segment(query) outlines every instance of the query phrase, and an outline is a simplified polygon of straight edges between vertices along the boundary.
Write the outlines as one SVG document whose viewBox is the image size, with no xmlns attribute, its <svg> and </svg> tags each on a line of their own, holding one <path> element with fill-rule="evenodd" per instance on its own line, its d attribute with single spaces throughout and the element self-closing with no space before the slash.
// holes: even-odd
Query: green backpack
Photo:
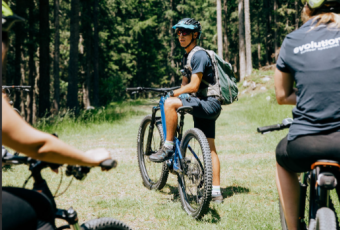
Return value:
<svg viewBox="0 0 340 230">
<path fill-rule="evenodd" d="M 212 85 L 204 80 L 201 81 L 207 85 L 208 85 L 208 88 L 198 91 L 196 95 L 206 97 L 210 96 L 214 96 L 218 98 L 222 105 L 231 104 L 237 99 L 238 95 L 238 90 L 235 77 L 231 64 L 226 62 L 221 58 L 213 51 L 209 50 L 205 50 L 203 47 L 196 46 L 189 54 L 187 59 L 187 63 L 184 68 L 190 71 L 191 74 L 192 69 L 191 64 L 191 60 L 193 56 L 196 52 L 200 50 L 204 50 L 208 55 L 212 61 L 215 73 L 215 80 L 216 84 Z"/>
</svg>

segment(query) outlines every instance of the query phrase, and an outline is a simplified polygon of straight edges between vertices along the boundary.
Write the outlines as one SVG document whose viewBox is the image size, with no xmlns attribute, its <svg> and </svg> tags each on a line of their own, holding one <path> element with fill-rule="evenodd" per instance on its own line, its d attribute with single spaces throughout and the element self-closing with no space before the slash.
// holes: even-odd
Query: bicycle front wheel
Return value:
<svg viewBox="0 0 340 230">
<path fill-rule="evenodd" d="M 325 208 L 321 208 L 317 211 L 316 220 L 316 230 L 337 230 L 336 219 L 334 212 L 329 208 L 327 208 L 323 207 Z"/>
<path fill-rule="evenodd" d="M 179 192 L 183 209 L 190 215 L 196 219 L 200 219 L 208 212 L 211 199 L 212 185 L 212 164 L 210 148 L 206 137 L 201 130 L 194 128 L 195 129 L 190 129 L 184 134 L 180 149 L 183 157 L 182 166 L 182 173 L 178 175 Z"/>
<path fill-rule="evenodd" d="M 143 184 L 146 188 L 150 189 L 161 190 L 165 186 L 169 173 L 168 167 L 165 162 L 163 164 L 151 162 L 149 159 L 149 155 L 157 152 L 161 148 L 164 143 L 164 139 L 162 125 L 161 121 L 156 121 L 151 138 L 151 148 L 149 152 L 147 152 L 147 143 L 151 121 L 152 119 L 151 115 L 147 115 L 142 121 L 138 133 L 137 147 L 139 168 L 143 180 Z"/>
<path fill-rule="evenodd" d="M 100 219 L 96 219 L 88 221 L 85 223 L 81 225 L 81 230 L 132 230 L 131 228 L 122 222 L 118 220 L 111 218 L 98 218 Z"/>
</svg>

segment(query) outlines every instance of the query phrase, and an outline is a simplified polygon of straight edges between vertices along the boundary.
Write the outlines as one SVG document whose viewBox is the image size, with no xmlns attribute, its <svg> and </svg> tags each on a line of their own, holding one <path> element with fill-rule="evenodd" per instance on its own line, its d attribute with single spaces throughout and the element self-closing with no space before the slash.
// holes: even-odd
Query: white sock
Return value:
<svg viewBox="0 0 340 230">
<path fill-rule="evenodd" d="M 221 191 L 220 186 L 211 186 L 213 187 L 212 190 L 212 197 L 216 197 L 221 196 Z"/>
<path fill-rule="evenodd" d="M 172 141 L 168 141 L 166 140 L 164 144 L 164 146 L 168 149 L 173 149 L 174 145 L 174 142 Z"/>
</svg>

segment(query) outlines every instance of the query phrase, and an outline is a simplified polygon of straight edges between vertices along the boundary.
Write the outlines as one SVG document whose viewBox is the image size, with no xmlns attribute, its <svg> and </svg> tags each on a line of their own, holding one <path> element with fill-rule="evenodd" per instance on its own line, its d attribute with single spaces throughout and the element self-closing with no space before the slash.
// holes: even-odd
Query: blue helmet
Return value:
<svg viewBox="0 0 340 230">
<path fill-rule="evenodd" d="M 200 37 L 202 28 L 200 22 L 199 22 L 192 18 L 183 18 L 185 19 L 181 19 L 177 24 L 172 27 L 174 29 L 184 28 L 185 29 L 192 30 L 194 32 L 199 32 L 198 40 Z"/>
</svg>

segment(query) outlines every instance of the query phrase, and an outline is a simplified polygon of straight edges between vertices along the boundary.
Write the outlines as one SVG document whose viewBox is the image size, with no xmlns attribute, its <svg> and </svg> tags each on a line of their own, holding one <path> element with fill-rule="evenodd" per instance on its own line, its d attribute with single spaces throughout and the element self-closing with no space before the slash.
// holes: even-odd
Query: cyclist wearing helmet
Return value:
<svg viewBox="0 0 340 230">
<path fill-rule="evenodd" d="M 275 81 L 276 97 L 279 104 L 297 105 L 292 111 L 294 120 L 287 136 L 278 145 L 276 151 L 277 168 L 276 175 L 277 186 L 281 202 L 282 202 L 287 224 L 290 230 L 298 229 L 299 193 L 300 188 L 296 173 L 309 171 L 313 163 L 320 159 L 326 159 L 340 161 L 340 33 L 340 0 L 301 0 L 304 5 L 302 16 L 304 25 L 299 29 L 286 36 L 282 44 L 275 74 Z M 296 88 L 292 88 L 296 82 Z"/>
<path fill-rule="evenodd" d="M 2 97 L 2 144 L 33 158 L 44 161 L 61 164 L 79 165 L 88 166 L 97 166 L 102 162 L 110 158 L 109 152 L 104 149 L 91 150 L 86 152 L 81 151 L 73 147 L 66 144 L 60 140 L 53 136 L 35 129 L 28 124 L 13 110 L 4 97 Z M 31 206 L 31 202 L 26 199 L 2 190 L 2 229 L 23 229 L 27 230 L 36 229 L 43 229 L 45 230 L 54 229 L 54 223 L 48 223 L 41 220 L 34 207 Z M 8 45 L 8 32 L 15 22 L 24 20 L 20 17 L 15 15 L 6 3 L 2 0 L 2 64 L 4 61 Z M 39 204 L 39 200 L 34 202 Z"/>
<path fill-rule="evenodd" d="M 211 84 L 215 84 L 215 75 L 213 69 L 213 65 L 208 55 L 203 49 L 199 51 L 195 52 L 191 60 L 191 68 L 192 66 L 191 76 L 183 76 L 181 88 L 173 91 L 169 93 L 165 102 L 165 111 L 167 131 L 166 140 L 164 145 L 157 153 L 153 154 L 149 157 L 152 162 L 162 162 L 170 158 L 173 153 L 174 144 L 173 140 L 177 125 L 177 109 L 182 106 L 189 106 L 193 107 L 193 111 L 194 127 L 200 129 L 204 133 L 208 140 L 211 152 L 213 168 L 213 188 L 212 195 L 214 203 L 223 203 L 223 197 L 220 190 L 220 163 L 216 152 L 215 141 L 215 128 L 216 120 L 219 116 L 221 111 L 221 104 L 215 97 L 204 97 L 190 96 L 189 94 L 195 93 L 209 86 L 202 82 L 202 79 Z M 189 54 L 197 44 L 197 40 L 200 38 L 201 32 L 201 26 L 199 22 L 191 18 L 184 18 L 177 23 L 173 28 L 176 32 L 180 45 L 185 49 L 186 53 L 183 58 L 183 66 L 185 66 Z"/>
</svg>

